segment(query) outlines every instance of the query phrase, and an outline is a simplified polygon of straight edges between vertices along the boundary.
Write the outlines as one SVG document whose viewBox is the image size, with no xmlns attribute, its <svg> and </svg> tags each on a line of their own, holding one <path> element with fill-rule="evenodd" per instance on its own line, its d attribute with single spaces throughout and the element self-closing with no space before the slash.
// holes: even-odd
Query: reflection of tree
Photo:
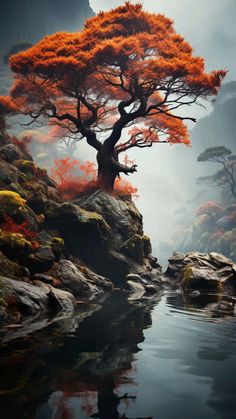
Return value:
<svg viewBox="0 0 236 419">
<path fill-rule="evenodd" d="M 14 387 L 14 405 L 11 401 L 13 394 L 5 394 L 1 404 L 1 412 L 4 418 L 11 419 L 21 419 L 44 418 L 42 411 L 46 409 L 51 411 L 51 415 L 45 416 L 49 419 L 53 418 L 62 419 L 73 418 L 73 407 L 71 408 L 71 400 L 77 400 L 86 417 L 97 413 L 101 419 L 115 419 L 122 417 L 118 411 L 120 403 L 128 402 L 135 399 L 135 394 L 118 396 L 119 386 L 126 384 L 134 384 L 130 374 L 133 370 L 134 354 L 139 351 L 138 344 L 144 340 L 143 329 L 151 325 L 150 309 L 147 304 L 134 305 L 127 301 L 123 295 L 116 293 L 106 301 L 100 310 L 80 322 L 76 331 L 71 335 L 70 329 L 66 328 L 67 321 L 71 325 L 71 319 L 64 319 L 61 323 L 53 324 L 48 328 L 30 336 L 30 344 L 28 338 L 14 342 L 5 348 L 5 357 L 9 360 L 14 360 L 13 369 L 5 368 L 4 363 L 0 363 L 2 374 L 8 375 L 9 387 Z M 16 373 L 17 369 L 21 371 L 21 382 L 26 375 L 23 386 L 18 390 L 17 385 L 19 378 Z M 16 355 L 20 346 L 20 358 Z M 73 320 L 79 322 L 80 315 Z M 122 419 L 129 419 L 124 415 Z"/>
<path fill-rule="evenodd" d="M 136 396 L 130 396 L 126 393 L 122 396 L 118 396 L 114 393 L 115 385 L 115 381 L 113 375 L 109 375 L 101 378 L 98 387 L 98 400 L 97 404 L 98 412 L 90 416 L 91 418 L 108 419 L 119 419 L 121 418 L 126 419 L 130 419 L 125 415 L 121 416 L 118 410 L 119 405 L 122 400 L 136 399 Z M 152 419 L 150 418 L 136 418 L 139 419 Z"/>
</svg>

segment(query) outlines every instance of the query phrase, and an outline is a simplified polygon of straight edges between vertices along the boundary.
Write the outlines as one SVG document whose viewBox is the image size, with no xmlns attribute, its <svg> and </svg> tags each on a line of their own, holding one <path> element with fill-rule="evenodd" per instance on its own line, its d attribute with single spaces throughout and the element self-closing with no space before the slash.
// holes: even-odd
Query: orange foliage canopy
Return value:
<svg viewBox="0 0 236 419">
<path fill-rule="evenodd" d="M 175 32 L 172 21 L 163 15 L 150 13 L 143 10 L 142 5 L 127 3 L 108 12 L 101 12 L 87 21 L 84 30 L 74 33 L 62 32 L 47 36 L 27 50 L 12 56 L 10 60 L 11 69 L 16 73 L 16 79 L 11 91 L 11 97 L 18 106 L 19 111 L 30 115 L 33 121 L 44 118 L 82 139 L 99 152 L 102 150 L 122 152 L 133 147 L 148 147 L 157 142 L 189 144 L 189 136 L 184 120 L 196 121 L 192 118 L 178 115 L 179 108 L 195 103 L 200 99 L 216 94 L 226 72 L 222 70 L 205 73 L 204 60 L 193 55 L 192 47 L 179 35 Z M 113 158 L 109 164 L 118 173 L 133 173 L 135 169 L 116 163 Z"/>
</svg>

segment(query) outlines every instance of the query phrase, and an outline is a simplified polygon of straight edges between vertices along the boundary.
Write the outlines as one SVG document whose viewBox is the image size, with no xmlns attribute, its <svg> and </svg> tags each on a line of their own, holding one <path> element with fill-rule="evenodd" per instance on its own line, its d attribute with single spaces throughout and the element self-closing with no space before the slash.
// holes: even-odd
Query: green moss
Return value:
<svg viewBox="0 0 236 419">
<path fill-rule="evenodd" d="M 184 269 L 183 274 L 183 286 L 186 287 L 187 287 L 192 277 L 193 271 L 193 266 L 189 265 Z"/>
<path fill-rule="evenodd" d="M 144 249 L 144 253 L 145 257 L 147 257 L 151 254 L 152 250 L 151 242 L 149 237 L 147 235 L 143 235 L 141 238 L 143 242 Z"/>
<path fill-rule="evenodd" d="M 3 306 L 4 305 L 3 292 L 2 280 L 0 276 L 0 306 Z"/>
<path fill-rule="evenodd" d="M 58 253 L 56 254 L 61 254 L 62 251 L 64 246 L 64 239 L 59 237 L 53 237 L 51 245 L 53 252 Z"/>
<path fill-rule="evenodd" d="M 26 240 L 22 234 L 18 233 L 11 233 L 0 230 L 0 248 L 9 247 L 13 249 L 30 249 L 32 248 L 32 244 L 30 241 Z"/>
<path fill-rule="evenodd" d="M 17 192 L 15 192 L 7 190 L 1 190 L 0 193 L 0 210 L 1 214 L 12 214 L 19 211 L 23 209 L 26 202 Z"/>
<path fill-rule="evenodd" d="M 139 235 L 140 234 L 135 234 L 129 239 L 121 246 L 120 251 L 129 257 L 141 263 L 146 255 L 145 254 L 144 250 L 146 242 L 145 238 L 143 241 L 143 236 Z"/>
<path fill-rule="evenodd" d="M 105 227 L 106 230 L 111 230 L 110 226 L 108 224 L 101 215 L 95 212 L 92 212 L 79 208 L 80 213 L 81 217 L 80 221 L 83 223 L 89 223 L 94 220 L 95 221 L 104 227 Z"/>
</svg>

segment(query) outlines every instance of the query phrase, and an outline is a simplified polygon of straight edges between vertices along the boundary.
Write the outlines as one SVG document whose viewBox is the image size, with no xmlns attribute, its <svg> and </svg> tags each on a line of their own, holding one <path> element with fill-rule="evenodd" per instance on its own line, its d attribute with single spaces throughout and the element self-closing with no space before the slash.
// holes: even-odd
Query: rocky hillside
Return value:
<svg viewBox="0 0 236 419">
<path fill-rule="evenodd" d="M 35 165 L 31 156 L 20 143 L 2 132 L 0 152 L 0 259 L 1 319 L 16 318 L 43 310 L 73 310 L 77 300 L 91 299 L 104 292 L 110 291 L 114 286 L 131 290 L 155 292 L 161 284 L 159 280 L 160 268 L 155 258 L 151 257 L 151 244 L 149 238 L 143 234 L 142 217 L 130 197 L 115 197 L 99 190 L 90 194 L 79 196 L 75 201 L 63 202 L 57 190 L 57 186 L 44 170 Z"/>
</svg>

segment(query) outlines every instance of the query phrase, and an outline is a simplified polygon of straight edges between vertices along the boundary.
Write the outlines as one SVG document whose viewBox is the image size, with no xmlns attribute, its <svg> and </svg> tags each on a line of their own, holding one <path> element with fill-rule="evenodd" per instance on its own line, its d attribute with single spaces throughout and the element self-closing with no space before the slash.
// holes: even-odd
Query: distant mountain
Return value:
<svg viewBox="0 0 236 419">
<path fill-rule="evenodd" d="M 26 41 L 34 43 L 40 39 L 45 35 L 59 31 L 73 31 L 82 27 L 86 18 L 87 19 L 95 14 L 90 6 L 89 0 L 4 0 L 0 0 L 1 29 L 0 50 L 2 53 L 6 52 L 12 45 L 19 42 Z"/>
</svg>

